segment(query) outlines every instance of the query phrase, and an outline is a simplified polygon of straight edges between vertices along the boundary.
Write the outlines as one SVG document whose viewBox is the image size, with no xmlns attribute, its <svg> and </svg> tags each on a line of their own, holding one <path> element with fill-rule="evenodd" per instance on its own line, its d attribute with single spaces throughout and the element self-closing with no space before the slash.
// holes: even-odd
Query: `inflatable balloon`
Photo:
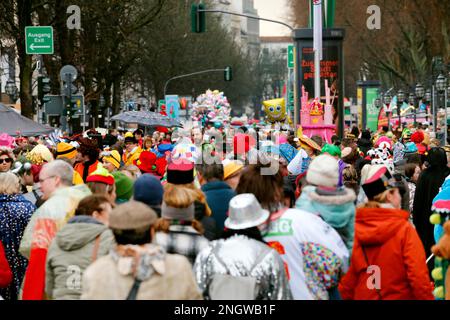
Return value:
<svg viewBox="0 0 450 320">
<path fill-rule="evenodd" d="M 284 122 L 286 119 L 286 113 L 285 100 L 286 99 L 283 98 L 279 99 L 275 99 L 271 100 L 263 101 L 264 109 L 267 119 L 270 123 Z"/>
</svg>

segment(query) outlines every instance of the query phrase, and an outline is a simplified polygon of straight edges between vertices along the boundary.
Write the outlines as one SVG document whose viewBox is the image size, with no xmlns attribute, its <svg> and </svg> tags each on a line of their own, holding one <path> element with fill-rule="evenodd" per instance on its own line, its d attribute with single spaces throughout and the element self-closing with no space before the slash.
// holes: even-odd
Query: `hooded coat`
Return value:
<svg viewBox="0 0 450 320">
<path fill-rule="evenodd" d="M 113 235 L 109 228 L 95 219 L 89 216 L 75 216 L 58 232 L 48 251 L 46 266 L 46 293 L 48 298 L 60 300 L 78 300 L 82 294 L 81 282 L 83 271 L 96 259 L 109 253 L 109 250 L 113 247 L 115 243 Z"/>
<path fill-rule="evenodd" d="M 351 260 L 350 269 L 341 281 L 339 288 L 342 298 L 348 300 L 433 300 L 432 288 L 426 264 L 426 259 L 423 246 L 414 228 L 408 221 L 409 213 L 403 210 L 379 207 L 380 208 L 359 208 L 356 215 L 355 232 L 355 240 Z M 379 285 L 380 290 L 369 288 L 368 283 L 374 283 L 374 287 Z"/>
<path fill-rule="evenodd" d="M 97 260 L 87 268 L 83 275 L 82 289 L 83 293 L 81 297 L 82 300 L 126 300 L 137 278 L 141 283 L 135 298 L 137 300 L 201 300 L 202 296 L 194 277 L 191 264 L 186 257 L 176 254 L 168 254 L 158 246 L 154 244 L 148 244 L 148 253 L 138 254 L 139 261 L 135 262 L 136 268 L 135 273 L 131 267 L 130 257 L 121 257 L 117 254 L 115 249 L 110 251 L 108 255 L 102 257 Z M 124 247 L 133 250 L 133 246 L 122 246 Z"/>
<path fill-rule="evenodd" d="M 230 188 L 228 184 L 223 181 L 212 181 L 203 185 L 201 188 L 206 197 L 208 206 L 210 207 L 212 213 L 212 217 L 216 223 L 216 230 L 221 233 L 224 229 L 224 223 L 227 217 L 229 207 L 229 203 L 232 198 L 236 195 L 235 191 Z"/>
<path fill-rule="evenodd" d="M 45 290 L 45 274 L 46 258 L 48 249 L 57 232 L 61 229 L 74 214 L 80 200 L 91 194 L 90 189 L 85 184 L 76 186 L 60 188 L 51 194 L 50 198 L 34 213 L 23 234 L 19 250 L 22 255 L 30 260 L 28 265 L 23 283 L 23 288 L 22 299 L 27 300 L 27 299 L 36 300 L 43 299 Z"/>
<path fill-rule="evenodd" d="M 353 190 L 345 188 L 345 195 L 320 195 L 316 193 L 316 187 L 311 186 L 304 187 L 301 195 L 296 204 L 296 209 L 300 209 L 320 216 L 326 222 L 334 228 L 341 237 L 350 253 L 352 252 L 354 233 L 355 207 L 354 203 L 356 196 Z"/>
<path fill-rule="evenodd" d="M 414 197 L 413 218 L 413 222 L 421 239 L 424 246 L 427 257 L 431 254 L 431 248 L 434 243 L 434 226 L 430 223 L 429 218 L 432 213 L 431 210 L 432 202 L 434 198 L 438 193 L 446 177 L 450 174 L 450 170 L 447 166 L 447 157 L 444 149 L 440 148 L 434 148 L 430 150 L 428 157 L 429 167 L 422 172 L 418 180 Z M 430 271 L 433 267 L 431 260 L 429 265 Z"/>
</svg>

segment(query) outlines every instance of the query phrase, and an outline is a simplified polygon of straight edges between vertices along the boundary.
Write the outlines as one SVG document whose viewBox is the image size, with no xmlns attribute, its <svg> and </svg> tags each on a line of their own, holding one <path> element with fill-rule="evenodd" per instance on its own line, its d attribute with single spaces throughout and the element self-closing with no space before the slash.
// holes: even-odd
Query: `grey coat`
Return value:
<svg viewBox="0 0 450 320">
<path fill-rule="evenodd" d="M 109 253 L 110 249 L 115 245 L 114 237 L 111 231 L 108 227 L 89 216 L 75 216 L 58 232 L 49 249 L 47 257 L 46 272 L 46 293 L 49 299 L 70 300 L 80 299 L 82 291 L 81 283 L 84 270 L 93 262 L 94 254 L 94 248 L 97 236 L 99 236 L 99 241 L 96 259 Z"/>
</svg>

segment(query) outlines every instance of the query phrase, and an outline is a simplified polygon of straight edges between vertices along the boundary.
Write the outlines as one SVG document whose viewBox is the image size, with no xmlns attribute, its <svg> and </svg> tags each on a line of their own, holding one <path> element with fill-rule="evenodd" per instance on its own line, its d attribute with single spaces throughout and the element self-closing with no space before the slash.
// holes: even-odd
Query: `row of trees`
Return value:
<svg viewBox="0 0 450 320">
<path fill-rule="evenodd" d="M 78 87 L 83 88 L 86 102 L 91 102 L 94 118 L 98 111 L 97 104 L 101 95 L 105 97 L 106 107 L 110 106 L 118 113 L 123 90 L 131 88 L 147 97 L 153 96 L 157 99 L 163 98 L 163 89 L 166 80 L 174 76 L 206 69 L 232 67 L 235 80 L 225 83 L 222 73 L 213 73 L 171 82 L 167 92 L 188 95 L 199 94 L 209 88 L 224 90 L 233 105 L 242 105 L 255 96 L 257 101 L 261 96 L 261 81 L 255 81 L 254 75 L 260 74 L 261 63 L 258 55 L 250 56 L 222 26 L 218 15 L 207 15 L 207 33 L 195 34 L 191 32 L 190 17 L 190 8 L 194 0 L 105 0 L 99 1 L 77 0 L 2 0 L 0 3 L 0 39 L 5 39 L 13 43 L 19 59 L 20 75 L 20 96 L 22 107 L 22 114 L 32 118 L 32 90 L 33 56 L 25 54 L 25 26 L 34 25 L 52 25 L 54 30 L 55 50 L 54 55 L 43 55 L 44 66 L 52 82 L 52 93 L 58 94 L 60 90 L 59 71 L 62 66 L 70 63 L 79 69 Z M 69 30 L 66 23 L 71 14 L 65 13 L 70 5 L 78 5 L 81 10 L 81 30 Z"/>
<path fill-rule="evenodd" d="M 364 74 L 367 78 L 380 79 L 387 87 L 404 87 L 420 82 L 429 82 L 431 74 L 443 71 L 445 64 L 450 62 L 450 1 L 430 0 L 399 0 L 395 1 L 381 0 L 347 0 L 336 2 L 336 27 L 343 27 L 347 30 L 344 47 L 344 56 L 346 76 L 346 93 L 355 93 L 355 81 L 361 79 Z M 292 10 L 291 20 L 299 27 L 308 27 L 309 0 L 290 0 L 289 4 Z M 378 5 L 381 10 L 381 30 L 369 30 L 366 25 L 368 17 L 367 8 L 372 5 Z M 442 57 L 443 64 L 433 64 L 433 57 Z"/>
</svg>

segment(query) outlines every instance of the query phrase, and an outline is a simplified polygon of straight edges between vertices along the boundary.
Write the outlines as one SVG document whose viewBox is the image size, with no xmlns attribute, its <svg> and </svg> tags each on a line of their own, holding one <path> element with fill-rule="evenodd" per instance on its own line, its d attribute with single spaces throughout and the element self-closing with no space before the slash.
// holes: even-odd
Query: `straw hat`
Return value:
<svg viewBox="0 0 450 320">
<path fill-rule="evenodd" d="M 225 180 L 232 176 L 236 173 L 240 171 L 244 166 L 240 161 L 230 160 L 225 160 L 223 161 L 224 175 L 224 180 Z"/>
</svg>

